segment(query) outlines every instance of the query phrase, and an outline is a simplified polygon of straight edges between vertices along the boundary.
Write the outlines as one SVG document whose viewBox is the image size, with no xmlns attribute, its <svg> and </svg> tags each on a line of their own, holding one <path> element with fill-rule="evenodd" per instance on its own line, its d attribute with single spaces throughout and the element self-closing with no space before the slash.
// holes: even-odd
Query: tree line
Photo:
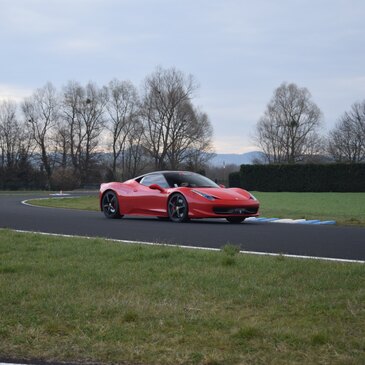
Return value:
<svg viewBox="0 0 365 365">
<path fill-rule="evenodd" d="M 325 136 L 320 133 L 323 122 L 323 115 L 320 109 L 313 101 L 308 89 L 299 87 L 293 83 L 282 83 L 275 91 L 263 115 L 257 123 L 254 139 L 257 144 L 265 154 L 266 158 L 262 162 L 291 164 L 301 162 L 323 162 L 324 156 L 330 161 L 346 163 L 358 163 L 365 162 L 365 100 L 361 102 L 355 102 L 348 111 L 344 112 L 333 129 Z"/>
<path fill-rule="evenodd" d="M 207 114 L 194 105 L 194 94 L 198 87 L 195 78 L 173 68 L 168 69 L 158 68 L 147 76 L 139 90 L 130 82 L 114 79 L 101 88 L 92 82 L 84 85 L 71 80 L 58 91 L 50 82 L 38 89 L 29 97 L 18 103 L 11 101 L 0 101 L 0 188 L 43 188 L 70 189 L 107 180 L 124 180 L 151 170 L 174 169 L 186 169 L 196 171 L 209 170 L 207 163 L 213 154 L 212 139 L 213 130 Z M 266 157 L 257 163 L 291 164 L 305 162 L 324 162 L 359 163 L 365 161 L 365 101 L 355 103 L 339 119 L 335 127 L 325 135 L 321 135 L 323 115 L 320 109 L 313 101 L 308 89 L 299 87 L 293 83 L 283 83 L 275 91 L 263 115 L 257 123 L 254 137 L 256 145 L 260 147 Z M 211 178 L 218 176 L 215 171 Z"/>
<path fill-rule="evenodd" d="M 40 187 L 69 189 L 105 180 L 125 180 L 149 170 L 176 169 L 184 168 L 196 171 L 202 169 L 211 156 L 213 131 L 208 116 L 194 104 L 194 94 L 197 89 L 197 83 L 193 77 L 173 68 L 168 69 L 158 68 L 146 77 L 139 91 L 131 82 L 114 79 L 107 85 L 99 87 L 93 82 L 83 85 L 75 81 L 70 81 L 58 91 L 50 82 L 38 89 L 29 97 L 20 103 L 12 101 L 1 101 L 0 106 L 0 175 L 2 184 L 1 188 L 34 187 L 36 181 Z"/>
</svg>

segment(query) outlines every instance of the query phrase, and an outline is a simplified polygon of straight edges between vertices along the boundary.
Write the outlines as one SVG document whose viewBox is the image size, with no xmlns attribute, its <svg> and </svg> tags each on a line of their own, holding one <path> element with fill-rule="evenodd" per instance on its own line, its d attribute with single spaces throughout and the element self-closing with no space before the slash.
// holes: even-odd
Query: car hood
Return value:
<svg viewBox="0 0 365 365">
<path fill-rule="evenodd" d="M 198 191 L 212 196 L 216 198 L 216 199 L 233 200 L 245 200 L 252 199 L 250 194 L 246 191 L 242 189 L 238 188 L 193 188 L 190 190 L 195 191 L 193 190 Z"/>
</svg>

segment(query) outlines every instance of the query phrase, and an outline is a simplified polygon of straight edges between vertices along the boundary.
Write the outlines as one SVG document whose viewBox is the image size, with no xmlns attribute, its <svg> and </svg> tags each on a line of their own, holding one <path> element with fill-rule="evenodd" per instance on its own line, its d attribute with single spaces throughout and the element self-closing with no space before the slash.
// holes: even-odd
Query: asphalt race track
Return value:
<svg viewBox="0 0 365 365">
<path fill-rule="evenodd" d="M 1 194 L 0 199 L 0 228 L 7 228 L 30 231 L 86 236 L 93 236 L 143 242 L 151 242 L 215 248 L 219 248 L 227 244 L 239 245 L 241 250 L 249 251 L 333 258 L 365 261 L 365 227 L 348 227 L 280 224 L 270 223 L 244 223 L 237 225 L 230 224 L 224 220 L 199 220 L 181 224 L 158 220 L 154 218 L 145 218 L 127 217 L 120 220 L 107 220 L 101 212 L 82 211 L 54 208 L 31 207 L 21 204 L 23 200 L 43 196 L 17 195 L 9 195 Z"/>
</svg>

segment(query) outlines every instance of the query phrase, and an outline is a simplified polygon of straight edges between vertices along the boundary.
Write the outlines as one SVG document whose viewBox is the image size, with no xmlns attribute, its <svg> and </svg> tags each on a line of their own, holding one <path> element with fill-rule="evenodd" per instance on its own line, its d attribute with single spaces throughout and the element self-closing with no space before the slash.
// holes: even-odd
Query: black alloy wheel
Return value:
<svg viewBox="0 0 365 365">
<path fill-rule="evenodd" d="M 168 211 L 169 219 L 174 222 L 178 222 L 179 223 L 188 221 L 188 205 L 186 200 L 184 196 L 183 195 L 178 193 L 179 194 L 174 194 L 169 198 L 168 203 Z"/>
<path fill-rule="evenodd" d="M 236 224 L 242 223 L 245 219 L 245 217 L 241 217 L 237 216 L 238 217 L 227 217 L 226 219 L 229 223 Z"/>
<path fill-rule="evenodd" d="M 108 191 L 103 195 L 102 202 L 102 208 L 105 216 L 110 219 L 117 219 L 122 217 L 119 212 L 119 208 L 118 199 L 116 195 L 113 191 Z"/>
</svg>

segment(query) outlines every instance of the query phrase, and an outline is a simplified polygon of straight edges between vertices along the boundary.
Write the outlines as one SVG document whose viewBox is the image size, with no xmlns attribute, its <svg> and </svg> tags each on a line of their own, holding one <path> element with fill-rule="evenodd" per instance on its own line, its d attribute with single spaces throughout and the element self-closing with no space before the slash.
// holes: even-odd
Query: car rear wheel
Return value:
<svg viewBox="0 0 365 365">
<path fill-rule="evenodd" d="M 226 220 L 230 223 L 234 224 L 238 224 L 244 221 L 245 219 L 245 217 L 227 217 Z"/>
<path fill-rule="evenodd" d="M 119 212 L 119 205 L 117 195 L 112 191 L 108 191 L 103 195 L 102 202 L 102 208 L 105 216 L 110 219 L 117 219 L 122 217 Z"/>
<path fill-rule="evenodd" d="M 185 198 L 182 194 L 174 194 L 169 198 L 168 203 L 168 211 L 169 219 L 174 222 L 178 222 L 179 223 L 188 221 L 188 206 L 187 202 Z"/>
</svg>

